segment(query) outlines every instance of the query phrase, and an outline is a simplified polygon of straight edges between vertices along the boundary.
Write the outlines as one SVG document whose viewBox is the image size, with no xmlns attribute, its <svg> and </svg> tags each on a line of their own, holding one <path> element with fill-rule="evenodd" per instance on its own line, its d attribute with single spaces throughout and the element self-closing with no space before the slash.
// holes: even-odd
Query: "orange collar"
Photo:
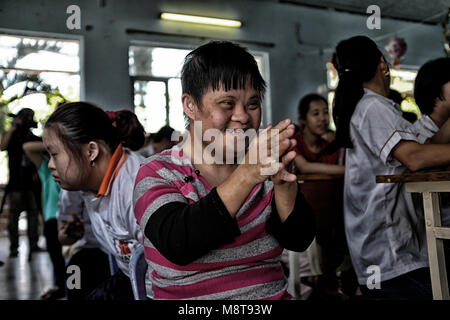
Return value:
<svg viewBox="0 0 450 320">
<path fill-rule="evenodd" d="M 128 155 L 123 149 L 122 144 L 119 144 L 111 158 L 108 167 L 97 194 L 96 197 L 105 196 L 109 195 L 111 188 L 112 184 L 118 173 L 120 169 L 124 163 Z"/>
</svg>

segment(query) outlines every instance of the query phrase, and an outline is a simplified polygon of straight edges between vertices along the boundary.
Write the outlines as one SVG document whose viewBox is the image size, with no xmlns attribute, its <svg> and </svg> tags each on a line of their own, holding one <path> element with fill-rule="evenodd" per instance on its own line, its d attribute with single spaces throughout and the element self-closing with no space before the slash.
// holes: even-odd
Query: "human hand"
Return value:
<svg viewBox="0 0 450 320">
<path fill-rule="evenodd" d="M 280 165 L 280 170 L 276 174 L 271 177 L 271 179 L 275 185 L 282 185 L 286 183 L 290 183 L 298 181 L 295 172 L 296 169 L 294 160 L 296 156 L 296 152 L 292 150 L 284 155 L 281 160 Z"/>
<path fill-rule="evenodd" d="M 264 130 L 253 140 L 245 157 L 244 162 L 240 167 L 242 173 L 246 175 L 256 184 L 262 182 L 271 176 L 275 175 L 282 170 L 284 172 L 278 177 L 281 179 L 292 179 L 291 175 L 286 175 L 284 168 L 291 162 L 295 156 L 295 152 L 289 153 L 296 146 L 296 140 L 292 138 L 295 132 L 295 128 L 290 119 L 285 119 L 274 126 L 270 125 Z"/>
<path fill-rule="evenodd" d="M 77 239 L 77 240 L 82 238 L 84 234 L 84 226 L 83 224 L 75 213 L 72 213 L 73 221 L 68 222 L 64 225 L 62 230 L 65 235 L 69 238 L 73 239 Z"/>
</svg>

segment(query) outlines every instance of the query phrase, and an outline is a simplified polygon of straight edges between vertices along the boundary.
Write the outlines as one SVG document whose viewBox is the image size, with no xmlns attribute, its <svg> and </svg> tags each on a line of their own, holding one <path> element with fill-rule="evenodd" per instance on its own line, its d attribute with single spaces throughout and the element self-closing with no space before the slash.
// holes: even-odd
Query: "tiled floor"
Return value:
<svg viewBox="0 0 450 320">
<path fill-rule="evenodd" d="M 0 268 L 0 300 L 39 300 L 42 293 L 53 285 L 52 273 L 52 265 L 48 254 L 46 251 L 34 253 L 31 261 L 28 261 L 28 240 L 26 236 L 21 236 L 19 242 L 19 256 L 15 258 L 9 258 L 9 242 L 7 237 L 0 236 L 0 261 L 5 262 Z M 45 239 L 40 239 L 39 244 L 41 247 L 45 247 Z"/>
</svg>

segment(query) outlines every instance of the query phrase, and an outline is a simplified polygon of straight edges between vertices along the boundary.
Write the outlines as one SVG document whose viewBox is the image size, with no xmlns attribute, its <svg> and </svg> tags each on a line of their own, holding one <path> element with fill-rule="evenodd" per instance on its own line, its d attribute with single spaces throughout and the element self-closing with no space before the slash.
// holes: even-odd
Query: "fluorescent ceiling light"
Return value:
<svg viewBox="0 0 450 320">
<path fill-rule="evenodd" d="M 242 26 L 241 21 L 235 20 L 216 18 L 198 16 L 170 13 L 164 12 L 159 16 L 164 20 L 193 23 L 213 25 L 225 27 L 229 27 L 238 28 Z"/>
</svg>

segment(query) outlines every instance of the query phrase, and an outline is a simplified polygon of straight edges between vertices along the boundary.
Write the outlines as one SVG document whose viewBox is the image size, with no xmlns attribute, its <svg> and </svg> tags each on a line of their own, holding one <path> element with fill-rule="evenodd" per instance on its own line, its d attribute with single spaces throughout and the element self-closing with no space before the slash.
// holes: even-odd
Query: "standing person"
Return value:
<svg viewBox="0 0 450 320">
<path fill-rule="evenodd" d="M 133 113 L 127 110 L 106 113 L 100 108 L 85 102 L 74 102 L 60 106 L 49 118 L 45 124 L 43 140 L 50 157 L 49 166 L 56 181 L 66 190 L 82 190 L 84 202 L 91 221 L 92 231 L 104 250 L 114 256 L 120 270 L 94 291 L 87 299 L 116 300 L 133 300 L 133 295 L 129 275 L 128 265 L 131 255 L 141 244 L 142 235 L 134 217 L 132 203 L 132 193 L 135 176 L 143 158 L 131 150 L 137 150 L 143 145 L 145 137 L 143 128 Z"/>
<path fill-rule="evenodd" d="M 93 290 L 110 277 L 110 271 L 109 260 L 107 254 L 101 250 L 101 246 L 98 242 L 93 233 L 91 223 L 80 191 L 70 191 L 62 189 L 60 193 L 59 202 L 58 229 L 58 238 L 61 244 L 74 246 L 71 256 L 66 266 L 74 265 L 80 268 L 81 276 L 80 283 L 80 287 L 66 287 L 67 296 L 67 300 L 84 300 Z"/>
<path fill-rule="evenodd" d="M 363 292 L 384 299 L 432 299 L 425 232 L 425 225 L 421 206 L 414 206 L 411 194 L 406 192 L 404 184 L 396 183 L 377 184 L 374 176 L 400 174 L 450 163 L 450 145 L 423 144 L 433 136 L 448 118 L 450 113 L 450 107 L 447 99 L 437 104 L 431 112 L 412 124 L 403 118 L 400 106 L 388 98 L 390 91 L 390 73 L 389 66 L 376 44 L 366 36 L 357 36 L 340 42 L 336 48 L 333 61 L 339 75 L 339 83 L 336 90 L 335 103 L 333 112 L 337 129 L 336 134 L 336 141 L 339 145 L 347 148 L 346 155 L 344 190 L 344 208 L 346 237 L 354 268 Z M 367 284 L 371 281 L 373 266 L 377 268 L 380 278 L 379 289 L 368 290 Z"/>
<path fill-rule="evenodd" d="M 38 172 L 42 187 L 42 208 L 44 216 L 44 234 L 46 241 L 46 246 L 53 266 L 54 282 L 54 286 L 45 292 L 41 297 L 42 300 L 51 300 L 63 298 L 65 295 L 65 260 L 62 253 L 62 246 L 58 239 L 58 229 L 57 225 L 58 205 L 60 186 L 54 180 L 52 176 L 51 171 L 48 167 L 49 159 L 42 141 L 24 142 L 23 149 L 25 153 L 38 170 Z"/>
<path fill-rule="evenodd" d="M 339 291 L 337 269 L 343 261 L 347 251 L 343 221 L 343 178 L 334 180 L 308 182 L 302 183 L 302 190 L 315 212 L 316 224 L 316 245 L 309 248 L 308 253 L 310 265 L 314 266 L 313 261 L 318 258 L 321 274 L 317 278 L 317 283 L 313 289 L 313 294 L 309 298 L 328 299 L 344 299 L 348 298 Z M 298 107 L 299 122 L 302 129 L 293 137 L 297 140 L 295 163 L 297 168 L 301 174 L 309 174 L 314 173 L 344 175 L 344 148 L 332 152 L 328 151 L 329 142 L 322 137 L 329 131 L 329 119 L 328 104 L 325 98 L 315 93 L 305 95 L 300 101 Z M 353 274 L 350 267 L 347 274 Z"/>
<path fill-rule="evenodd" d="M 137 174 L 134 192 L 134 204 L 135 214 L 144 234 L 145 256 L 152 271 L 151 276 L 154 299 L 283 299 L 290 298 L 281 262 L 282 247 L 301 252 L 310 244 L 314 235 L 314 217 L 297 184 L 295 175 L 288 172 L 294 158 L 294 126 L 288 118 L 273 127 L 269 126 L 265 132 L 254 139 L 250 148 L 246 140 L 247 134 L 256 133 L 261 121 L 261 106 L 265 85 L 253 56 L 243 48 L 229 42 L 211 42 L 196 49 L 187 55 L 182 71 L 182 101 L 184 113 L 189 119 L 189 135 L 184 144 L 150 157 Z M 281 164 L 277 154 L 271 154 L 275 171 L 263 172 L 270 163 L 259 157 L 249 161 L 253 151 L 277 146 L 280 150 Z M 210 134 L 215 135 L 216 147 L 212 153 L 211 137 L 206 139 Z M 248 150 L 242 163 L 237 161 L 245 154 L 236 151 L 241 146 L 243 151 Z M 215 159 L 201 157 L 209 150 Z M 268 137 L 277 132 L 274 136 L 271 144 Z"/>
<path fill-rule="evenodd" d="M 27 108 L 21 109 L 17 114 L 9 114 L 13 119 L 11 127 L 2 137 L 0 148 L 2 151 L 7 150 L 8 154 L 8 163 L 10 176 L 6 191 L 10 204 L 8 223 L 8 232 L 10 244 L 10 257 L 18 257 L 19 238 L 18 222 L 21 211 L 26 211 L 28 225 L 29 253 L 29 259 L 31 259 L 33 253 L 41 250 L 38 246 L 39 234 L 38 230 L 39 212 L 38 205 L 39 201 L 36 199 L 35 186 L 39 184 L 39 179 L 35 167 L 25 154 L 22 147 L 25 142 L 42 140 L 31 132 L 31 128 L 36 128 L 37 124 L 34 120 L 34 110 Z"/>
</svg>

